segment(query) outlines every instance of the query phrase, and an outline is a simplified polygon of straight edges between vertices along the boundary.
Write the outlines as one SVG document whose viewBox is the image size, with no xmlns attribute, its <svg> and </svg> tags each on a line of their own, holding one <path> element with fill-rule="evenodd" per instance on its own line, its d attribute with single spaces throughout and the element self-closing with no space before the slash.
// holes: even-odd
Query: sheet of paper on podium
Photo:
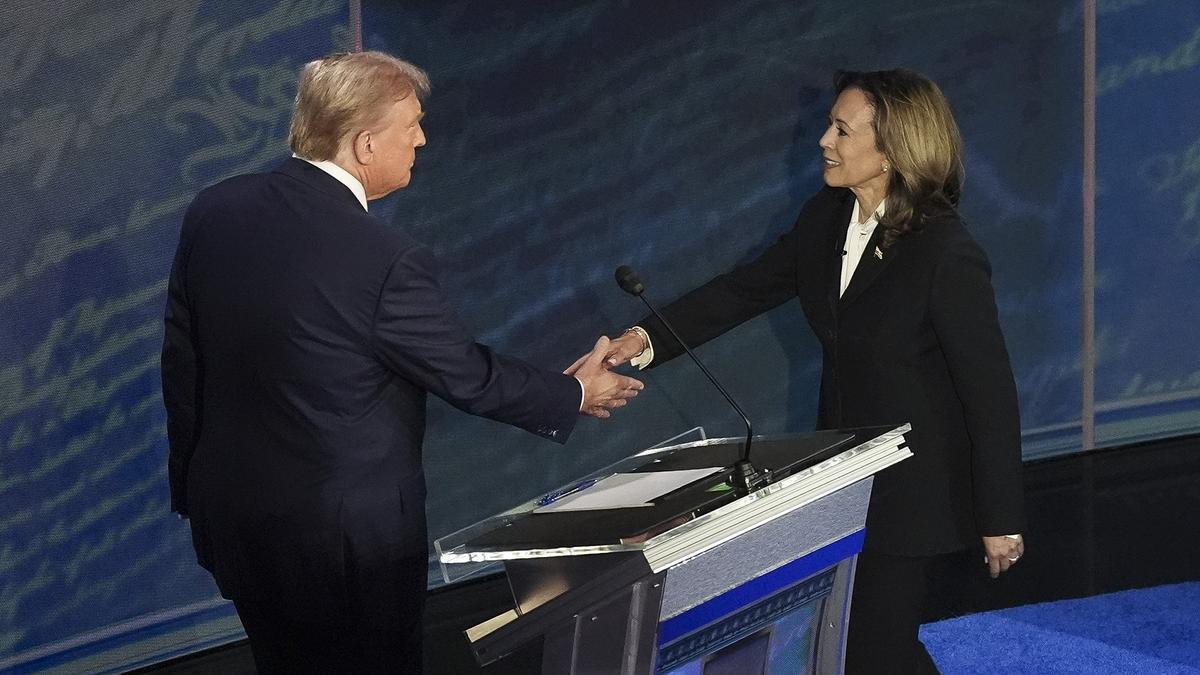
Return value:
<svg viewBox="0 0 1200 675">
<path fill-rule="evenodd" d="M 598 480 L 585 486 L 569 491 L 551 502 L 535 509 L 533 513 L 621 508 L 648 506 L 652 500 L 699 480 L 725 470 L 724 466 L 707 468 L 654 472 L 618 473 Z"/>
</svg>

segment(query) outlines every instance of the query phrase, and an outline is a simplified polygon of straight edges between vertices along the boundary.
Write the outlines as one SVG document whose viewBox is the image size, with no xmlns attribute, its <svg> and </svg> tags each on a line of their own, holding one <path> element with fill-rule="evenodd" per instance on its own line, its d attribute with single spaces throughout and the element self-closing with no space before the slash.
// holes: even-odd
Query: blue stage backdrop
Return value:
<svg viewBox="0 0 1200 675">
<path fill-rule="evenodd" d="M 412 186 L 371 208 L 432 246 L 442 260 L 446 290 L 483 342 L 554 368 L 565 367 L 601 333 L 618 331 L 644 312 L 612 282 L 612 269 L 625 262 L 640 268 L 651 298 L 661 303 L 758 252 L 790 226 L 801 205 L 820 185 L 817 141 L 825 125 L 834 70 L 908 66 L 940 82 L 960 118 L 968 150 L 964 213 L 993 262 L 999 305 L 1018 380 L 1028 458 L 1078 449 L 1080 409 L 1082 17 L 1081 2 L 946 0 L 934 2 L 742 0 L 738 2 L 573 0 L 505 2 L 408 0 L 364 2 L 365 43 L 426 67 L 435 83 Z M 116 669 L 235 637 L 238 624 L 192 553 L 187 526 L 168 513 L 165 436 L 157 367 L 165 284 L 183 208 L 197 190 L 231 174 L 267 168 L 282 158 L 296 73 L 303 62 L 349 44 L 345 0 L 5 3 L 0 10 L 0 637 L 0 671 Z M 1159 0 L 1100 0 L 1097 395 L 1103 444 L 1200 430 L 1199 274 L 1200 242 L 1200 130 L 1191 112 L 1200 100 L 1200 5 Z M 608 422 L 584 420 L 566 448 L 432 403 L 426 456 L 434 537 L 698 424 L 717 436 L 740 432 L 734 415 L 689 364 L 678 362 L 646 375 L 646 393 Z M 806 431 L 813 425 L 819 354 L 794 301 L 699 349 L 764 433 Z"/>
<path fill-rule="evenodd" d="M 1101 0 L 1098 24 L 1097 105 L 1097 353 L 1096 386 L 1098 443 L 1113 444 L 1200 431 L 1200 114 L 1200 2 L 1174 2 L 1163 0 Z"/>
</svg>

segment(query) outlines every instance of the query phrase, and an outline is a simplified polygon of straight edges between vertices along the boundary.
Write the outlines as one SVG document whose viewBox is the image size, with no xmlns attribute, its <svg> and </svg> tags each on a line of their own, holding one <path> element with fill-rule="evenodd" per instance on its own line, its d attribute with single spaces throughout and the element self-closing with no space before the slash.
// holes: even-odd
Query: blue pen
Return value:
<svg viewBox="0 0 1200 675">
<path fill-rule="evenodd" d="M 588 479 L 577 483 L 573 486 L 549 493 L 538 499 L 536 503 L 540 506 L 546 506 L 555 502 L 563 497 L 570 495 L 588 488 L 596 483 L 599 479 Z"/>
</svg>

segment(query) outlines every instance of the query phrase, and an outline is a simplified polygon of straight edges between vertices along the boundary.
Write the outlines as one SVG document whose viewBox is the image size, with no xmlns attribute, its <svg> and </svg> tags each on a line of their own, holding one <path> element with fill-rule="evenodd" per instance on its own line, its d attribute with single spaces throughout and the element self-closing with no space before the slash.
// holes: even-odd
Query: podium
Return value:
<svg viewBox="0 0 1200 675">
<path fill-rule="evenodd" d="M 904 443 L 908 426 L 840 430 L 798 435 L 754 437 L 751 457 L 759 471 L 770 471 L 771 484 L 741 496 L 726 483 L 746 439 L 713 439 L 649 449 L 532 501 L 437 540 L 434 545 L 448 584 L 502 562 L 514 597 L 512 609 L 465 631 L 479 664 L 486 665 L 535 640 L 542 639 L 542 673 L 691 673 L 841 672 L 854 564 L 862 543 L 873 474 L 912 455 Z M 665 478 L 700 475 L 695 479 L 636 504 L 606 504 L 605 493 L 628 499 L 626 488 Z"/>
</svg>

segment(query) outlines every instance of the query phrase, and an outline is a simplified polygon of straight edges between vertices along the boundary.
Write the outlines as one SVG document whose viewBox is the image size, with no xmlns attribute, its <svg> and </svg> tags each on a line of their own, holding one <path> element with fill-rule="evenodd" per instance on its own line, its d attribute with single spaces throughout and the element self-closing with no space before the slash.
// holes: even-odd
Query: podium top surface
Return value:
<svg viewBox="0 0 1200 675">
<path fill-rule="evenodd" d="M 719 467 L 723 470 L 650 500 L 648 506 L 541 512 L 542 500 L 538 498 L 435 541 L 435 547 L 443 564 L 481 563 L 501 560 L 642 550 L 646 543 L 680 525 L 720 510 L 724 512 L 785 487 L 845 458 L 858 455 L 876 445 L 900 446 L 907 428 L 880 427 L 822 431 L 807 434 L 754 437 L 750 458 L 758 469 L 772 472 L 772 485 L 745 497 L 725 485 L 734 463 L 740 459 L 745 438 L 711 439 L 647 450 L 585 476 L 550 494 L 568 491 L 614 475 Z"/>
</svg>

